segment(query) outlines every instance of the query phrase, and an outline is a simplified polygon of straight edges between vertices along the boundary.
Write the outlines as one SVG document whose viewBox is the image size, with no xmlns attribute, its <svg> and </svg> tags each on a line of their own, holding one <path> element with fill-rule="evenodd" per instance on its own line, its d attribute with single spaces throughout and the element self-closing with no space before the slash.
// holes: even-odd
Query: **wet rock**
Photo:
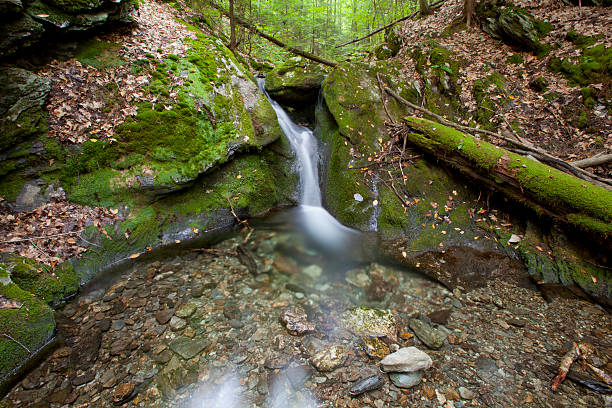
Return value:
<svg viewBox="0 0 612 408">
<path fill-rule="evenodd" d="M 439 330 L 435 329 L 428 324 L 418 319 L 413 318 L 409 320 L 409 326 L 420 340 L 429 347 L 433 349 L 437 349 L 441 348 L 444 343 L 446 339 L 446 335 Z"/>
<path fill-rule="evenodd" d="M 385 372 L 403 372 L 403 373 L 429 369 L 433 363 L 431 357 L 424 352 L 415 347 L 405 347 L 385 357 L 380 363 L 381 369 Z"/>
<path fill-rule="evenodd" d="M 311 357 L 310 361 L 317 370 L 321 372 L 330 372 L 339 367 L 343 364 L 348 356 L 348 351 L 346 347 L 341 345 L 334 345 L 322 349 L 317 353 Z"/>
<path fill-rule="evenodd" d="M 103 332 L 105 332 L 109 330 L 111 326 L 112 321 L 108 318 L 104 318 L 98 322 L 97 323 L 97 327 Z"/>
<path fill-rule="evenodd" d="M 459 393 L 461 398 L 466 400 L 470 400 L 474 398 L 475 398 L 475 393 L 467 388 L 465 387 L 459 387 L 458 390 Z"/>
<path fill-rule="evenodd" d="M 174 313 L 174 309 L 164 309 L 166 310 L 159 311 L 155 313 L 155 317 L 158 323 L 163 325 L 167 323 L 172 317 Z"/>
<path fill-rule="evenodd" d="M 241 316 L 241 314 L 239 308 L 233 303 L 227 303 L 223 308 L 223 313 L 225 317 L 231 320 L 240 320 Z"/>
<path fill-rule="evenodd" d="M 60 388 L 59 390 L 55 391 L 49 395 L 46 399 L 47 399 L 48 403 L 55 403 L 64 404 L 66 400 L 70 395 L 72 391 L 72 386 L 68 385 L 68 386 Z"/>
<path fill-rule="evenodd" d="M 112 321 L 112 326 L 111 326 L 113 330 L 118 331 L 124 328 L 126 323 L 125 322 L 123 319 L 120 319 Z"/>
<path fill-rule="evenodd" d="M 431 321 L 432 322 L 437 324 L 446 325 L 450 316 L 453 310 L 449 309 L 445 309 L 443 310 L 435 311 L 427 315 L 427 316 Z"/>
<path fill-rule="evenodd" d="M 173 316 L 170 320 L 170 324 L 169 322 L 170 328 L 174 331 L 179 331 L 183 329 L 184 329 L 187 324 L 185 320 L 180 318 L 176 316 Z"/>
<path fill-rule="evenodd" d="M 169 343 L 170 349 L 181 357 L 186 360 L 193 358 L 211 344 L 209 340 L 203 339 L 192 339 L 185 337 L 179 337 Z"/>
<path fill-rule="evenodd" d="M 93 371 L 89 371 L 84 374 L 76 377 L 72 380 L 72 384 L 76 387 L 90 382 L 94 380 L 96 373 Z"/>
<path fill-rule="evenodd" d="M 447 400 L 452 401 L 459 401 L 461 398 L 460 394 L 453 388 L 451 387 L 447 387 L 444 394 Z"/>
<path fill-rule="evenodd" d="M 187 303 L 187 304 L 181 306 L 176 310 L 175 315 L 181 318 L 187 318 L 191 316 L 195 311 L 197 307 L 195 304 L 191 303 Z"/>
<path fill-rule="evenodd" d="M 123 383 L 116 387 L 113 393 L 113 403 L 116 405 L 120 405 L 128 401 L 132 396 L 134 392 L 135 388 L 135 384 L 130 382 L 125 382 L 127 383 Z"/>
<path fill-rule="evenodd" d="M 305 275 L 314 280 L 318 279 L 321 275 L 322 273 L 322 269 L 320 266 L 316 265 L 313 264 L 303 269 L 302 272 Z"/>
<path fill-rule="evenodd" d="M 352 386 L 349 391 L 349 394 L 355 396 L 362 394 L 369 391 L 375 390 L 381 388 L 384 384 L 384 380 L 381 375 L 374 375 L 361 380 Z"/>
<path fill-rule="evenodd" d="M 294 335 L 302 335 L 314 332 L 315 328 L 314 324 L 308 322 L 308 317 L 305 311 L 301 308 L 296 306 L 285 309 L 281 315 L 281 321 L 286 327 L 289 332 Z"/>
<path fill-rule="evenodd" d="M 415 386 L 419 384 L 424 376 L 424 372 L 421 370 L 408 373 L 391 373 L 389 376 L 394 385 L 400 388 L 410 388 Z"/>
<path fill-rule="evenodd" d="M 299 365 L 301 366 L 290 367 L 285 370 L 285 374 L 294 389 L 300 389 L 312 376 L 312 370 L 309 366 L 305 365 Z"/>
<path fill-rule="evenodd" d="M 381 359 L 385 357 L 390 354 L 390 350 L 388 345 L 380 338 L 376 337 L 367 337 L 363 339 L 364 347 L 365 352 L 371 357 L 373 357 Z"/>
<path fill-rule="evenodd" d="M 396 333 L 397 331 L 395 317 L 389 310 L 375 309 L 364 307 L 357 307 L 347 310 L 342 316 L 342 323 L 345 328 L 360 337 L 381 336 L 385 336 L 392 341 L 397 341 Z"/>
<path fill-rule="evenodd" d="M 279 272 L 290 276 L 299 273 L 299 268 L 297 264 L 289 258 L 277 254 L 274 259 L 274 263 L 273 264 Z"/>
<path fill-rule="evenodd" d="M 39 186 L 37 181 L 31 181 L 24 184 L 22 190 L 17 198 L 14 206 L 14 210 L 18 212 L 23 212 L 32 211 L 32 210 L 46 202 L 46 201 L 43 195 L 41 186 Z"/>
</svg>

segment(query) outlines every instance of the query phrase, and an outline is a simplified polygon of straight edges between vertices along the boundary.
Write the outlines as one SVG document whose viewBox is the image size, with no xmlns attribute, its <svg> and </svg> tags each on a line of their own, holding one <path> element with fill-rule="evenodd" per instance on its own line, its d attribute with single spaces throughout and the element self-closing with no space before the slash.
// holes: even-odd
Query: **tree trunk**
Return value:
<svg viewBox="0 0 612 408">
<path fill-rule="evenodd" d="M 419 0 L 419 7 L 421 16 L 426 16 L 432 14 L 432 11 L 428 3 L 428 0 Z"/>
<path fill-rule="evenodd" d="M 475 5 L 475 0 L 464 0 L 464 18 L 466 22 L 466 24 L 469 30 L 471 26 L 473 18 Z"/>
<path fill-rule="evenodd" d="M 229 0 L 229 8 L 230 26 L 231 28 L 230 41 L 229 47 L 233 52 L 236 48 L 236 22 L 234 12 L 234 0 Z"/>
<path fill-rule="evenodd" d="M 441 124 L 420 118 L 409 117 L 404 120 L 407 126 L 404 135 L 409 143 L 428 153 L 482 185 L 500 192 L 533 209 L 539 214 L 548 216 L 553 219 L 608 242 L 608 238 L 612 235 L 612 192 L 579 179 L 531 159 L 513 153 Z"/>
</svg>

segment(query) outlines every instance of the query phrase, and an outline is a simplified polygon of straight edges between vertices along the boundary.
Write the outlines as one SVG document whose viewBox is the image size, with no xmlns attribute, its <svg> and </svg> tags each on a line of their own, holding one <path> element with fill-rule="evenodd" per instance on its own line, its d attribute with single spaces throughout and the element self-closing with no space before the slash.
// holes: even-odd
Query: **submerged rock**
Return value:
<svg viewBox="0 0 612 408">
<path fill-rule="evenodd" d="M 296 306 L 287 309 L 282 313 L 281 317 L 281 321 L 286 327 L 289 332 L 294 335 L 302 335 L 316 331 L 315 330 L 315 325 L 307 321 L 308 317 L 305 311 L 301 308 Z"/>
<path fill-rule="evenodd" d="M 339 367 L 343 364 L 348 356 L 348 351 L 346 347 L 341 345 L 334 345 L 329 347 L 324 348 L 311 357 L 310 361 L 317 370 L 321 372 L 330 372 Z"/>
<path fill-rule="evenodd" d="M 389 310 L 375 309 L 364 307 L 357 307 L 347 310 L 342 316 L 342 323 L 345 328 L 360 337 L 383 336 L 395 342 L 397 338 L 396 334 L 397 330 L 395 316 Z"/>
<path fill-rule="evenodd" d="M 401 372 L 405 373 L 428 369 L 432 366 L 433 362 L 429 355 L 415 347 L 406 347 L 400 349 L 396 352 L 389 355 L 380 362 L 381 369 L 385 372 Z"/>
<path fill-rule="evenodd" d="M 415 333 L 418 338 L 429 347 L 433 349 L 439 349 L 444 343 L 446 339 L 446 335 L 442 332 L 432 327 L 428 324 L 418 319 L 413 318 L 409 320 L 409 326 Z"/>
<path fill-rule="evenodd" d="M 395 385 L 400 388 L 410 388 L 415 386 L 419 384 L 424 376 L 424 372 L 421 370 L 416 371 L 409 373 L 391 373 L 389 377 L 393 383 Z"/>
<path fill-rule="evenodd" d="M 375 376 L 368 377 L 359 381 L 354 385 L 350 388 L 349 393 L 351 395 L 356 396 L 369 391 L 375 390 L 381 388 L 384 384 L 384 380 L 381 375 L 373 375 Z"/>
</svg>

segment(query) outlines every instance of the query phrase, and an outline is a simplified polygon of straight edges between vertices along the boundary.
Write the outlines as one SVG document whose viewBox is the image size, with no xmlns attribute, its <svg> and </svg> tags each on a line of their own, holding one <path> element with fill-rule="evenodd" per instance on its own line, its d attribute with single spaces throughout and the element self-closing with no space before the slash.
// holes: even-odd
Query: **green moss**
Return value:
<svg viewBox="0 0 612 408">
<path fill-rule="evenodd" d="M 123 59 L 119 57 L 118 52 L 121 48 L 121 44 L 108 42 L 97 40 L 89 40 L 79 44 L 75 57 L 80 63 L 100 69 L 105 69 L 121 65 L 125 63 Z"/>
<path fill-rule="evenodd" d="M 499 124 L 492 120 L 501 105 L 503 105 L 506 94 L 506 80 L 504 76 L 495 71 L 484 78 L 474 81 L 473 94 L 477 104 L 477 108 L 473 116 L 474 120 L 481 125 L 481 127 L 487 130 L 495 130 Z M 493 98 L 501 96 L 503 98 Z"/>
<path fill-rule="evenodd" d="M 593 37 L 585 36 L 579 33 L 572 29 L 567 34 L 565 38 L 579 48 L 583 49 L 593 45 L 597 42 L 597 39 Z"/>
<path fill-rule="evenodd" d="M 517 65 L 525 63 L 523 58 L 522 55 L 518 54 L 513 54 L 509 56 L 508 55 L 506 62 L 509 64 L 513 64 Z"/>
<path fill-rule="evenodd" d="M 0 285 L 0 295 L 23 304 L 20 309 L 0 309 L 0 333 L 4 333 L 21 343 L 32 352 L 38 351 L 43 346 L 50 341 L 54 334 L 55 324 L 52 310 L 46 303 L 32 296 L 32 294 L 19 288 L 16 284 L 11 283 L 7 285 Z M 10 371 L 21 365 L 30 357 L 30 353 L 18 344 L 3 335 L 0 339 L 0 378 L 4 377 Z M 0 266 L 1 269 L 7 266 Z"/>
<path fill-rule="evenodd" d="M 509 171 L 522 189 L 535 200 L 550 208 L 560 208 L 562 212 L 569 212 L 565 222 L 592 233 L 605 237 L 609 232 L 609 227 L 603 228 L 603 225 L 612 221 L 612 193 L 605 189 L 582 181 L 567 174 L 481 141 L 477 141 L 470 136 L 433 122 L 414 118 L 406 118 L 407 122 L 420 133 L 413 133 L 414 139 L 421 148 L 445 150 L 453 154 L 459 154 L 473 164 L 477 170 L 488 174 L 495 171 Z M 502 156 L 507 159 L 507 168 L 498 169 Z M 580 223 L 575 218 L 579 217 Z"/>
<path fill-rule="evenodd" d="M 4 264 L 11 272 L 11 280 L 23 290 L 30 292 L 43 302 L 54 305 L 61 303 L 65 299 L 72 296 L 77 292 L 79 285 L 78 279 L 75 275 L 73 268 L 69 263 L 62 264 L 53 269 L 48 266 L 37 264 L 34 260 L 14 255 L 5 256 Z"/>
<path fill-rule="evenodd" d="M 563 74 L 566 78 L 571 86 L 575 86 L 579 85 L 584 86 L 594 83 L 607 82 L 612 74 L 612 48 L 606 48 L 604 44 L 600 44 L 589 48 L 582 49 L 582 54 L 576 63 L 571 62 L 569 58 L 562 59 L 556 58 L 552 58 L 549 62 L 549 69 L 553 72 L 557 72 Z"/>
<path fill-rule="evenodd" d="M 540 93 L 545 92 L 547 91 L 549 82 L 548 81 L 545 77 L 541 76 L 537 76 L 531 80 L 529 85 L 531 89 L 535 90 L 535 91 Z"/>
<path fill-rule="evenodd" d="M 588 116 L 587 112 L 583 111 L 578 114 L 577 118 L 573 121 L 574 126 L 575 126 L 580 129 L 583 129 L 587 127 L 589 121 L 588 120 Z"/>
<path fill-rule="evenodd" d="M 22 190 L 23 186 L 27 180 L 24 177 L 17 174 L 11 174 L 11 175 L 4 177 L 0 184 L 0 196 L 5 200 L 10 201 L 14 201 Z"/>
</svg>

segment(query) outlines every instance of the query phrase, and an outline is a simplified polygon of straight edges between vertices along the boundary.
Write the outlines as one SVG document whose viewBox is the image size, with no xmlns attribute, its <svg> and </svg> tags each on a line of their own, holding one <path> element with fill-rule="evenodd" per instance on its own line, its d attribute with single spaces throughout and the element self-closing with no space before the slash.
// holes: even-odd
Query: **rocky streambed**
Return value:
<svg viewBox="0 0 612 408">
<path fill-rule="evenodd" d="M 380 262 L 368 262 L 341 268 L 308 245 L 298 233 L 259 228 L 248 235 L 242 233 L 213 247 L 187 251 L 161 261 L 138 264 L 109 282 L 93 287 L 56 314 L 62 345 L 16 385 L 0 404 L 7 407 L 112 406 L 183 407 L 302 406 L 373 407 L 402 406 L 435 407 L 505 407 L 512 406 L 579 407 L 609 406 L 610 399 L 566 379 L 556 394 L 548 386 L 562 357 L 573 341 L 589 342 L 596 351 L 590 363 L 609 371 L 612 364 L 612 318 L 600 307 L 578 299 L 554 298 L 547 302 L 538 292 L 496 279 L 473 291 L 450 290 L 416 273 Z M 408 370 L 402 354 L 419 357 Z M 381 365 L 388 371 L 416 371 L 404 373 L 381 373 Z M 572 370 L 572 376 L 587 375 Z"/>
</svg>

